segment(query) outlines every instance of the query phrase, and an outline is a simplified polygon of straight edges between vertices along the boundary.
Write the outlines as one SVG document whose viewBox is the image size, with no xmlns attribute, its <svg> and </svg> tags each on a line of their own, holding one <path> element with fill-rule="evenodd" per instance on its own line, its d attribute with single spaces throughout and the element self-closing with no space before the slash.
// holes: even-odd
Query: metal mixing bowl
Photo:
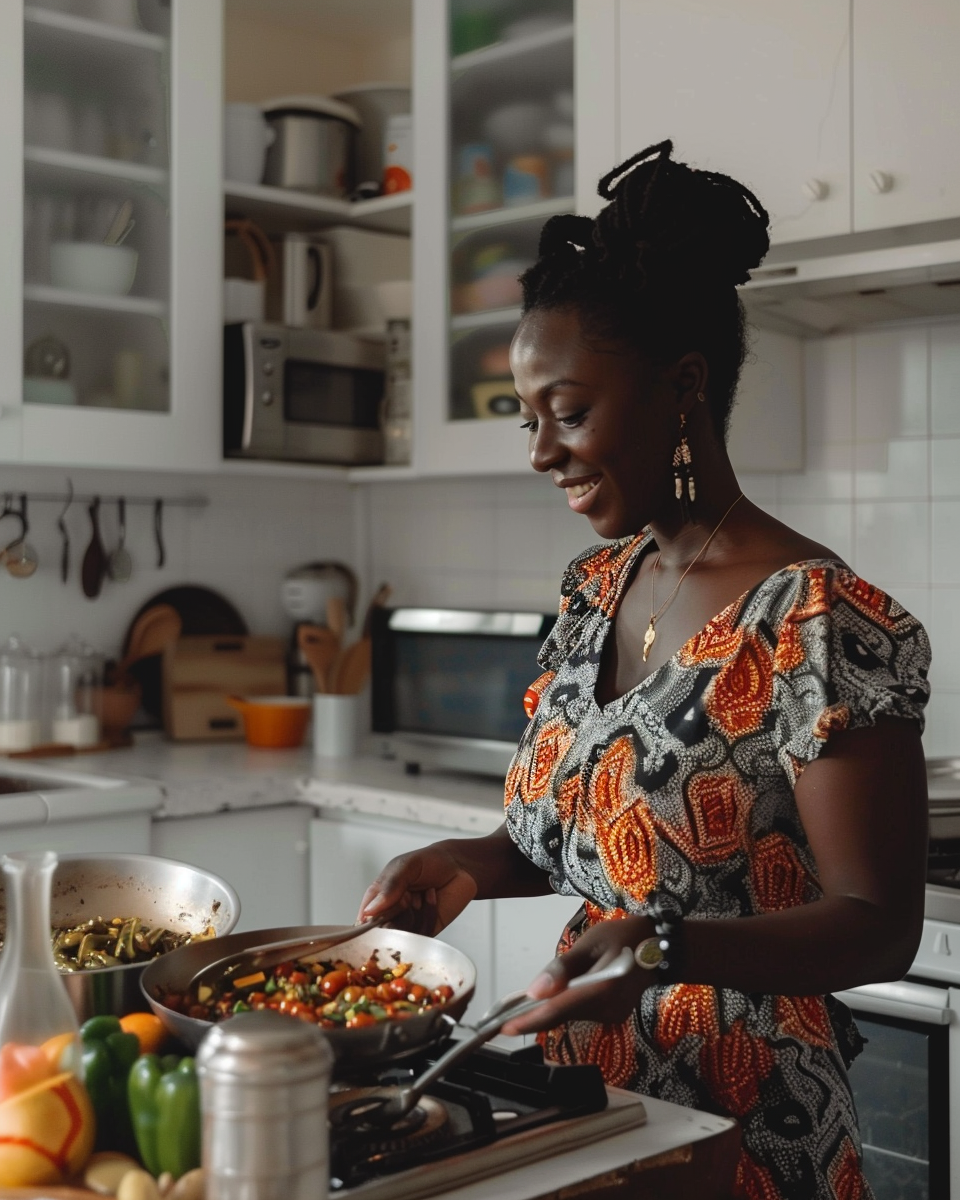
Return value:
<svg viewBox="0 0 960 1200">
<path fill-rule="evenodd" d="M 153 856 L 126 854 L 78 855 L 61 855 L 54 875 L 51 902 L 51 923 L 56 927 L 70 927 L 94 917 L 137 916 L 150 926 L 161 925 L 177 932 L 201 933 L 212 924 L 218 939 L 232 931 L 240 916 L 240 903 L 236 891 L 220 877 L 189 864 Z M 148 1008 L 139 985 L 145 963 L 64 973 L 62 977 L 80 1022 L 94 1015 L 125 1013 Z M 5 928 L 6 909 L 0 876 L 0 929 Z"/>
</svg>

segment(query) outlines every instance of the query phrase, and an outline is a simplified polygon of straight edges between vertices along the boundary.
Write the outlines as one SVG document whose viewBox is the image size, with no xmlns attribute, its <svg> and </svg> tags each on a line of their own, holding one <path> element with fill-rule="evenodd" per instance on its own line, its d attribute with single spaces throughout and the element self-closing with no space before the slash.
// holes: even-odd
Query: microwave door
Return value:
<svg viewBox="0 0 960 1200">
<path fill-rule="evenodd" d="M 383 460 L 383 443 L 379 420 L 383 391 L 383 371 L 378 369 L 289 357 L 284 369 L 284 457 L 290 459 L 351 463 L 377 463 Z"/>
</svg>

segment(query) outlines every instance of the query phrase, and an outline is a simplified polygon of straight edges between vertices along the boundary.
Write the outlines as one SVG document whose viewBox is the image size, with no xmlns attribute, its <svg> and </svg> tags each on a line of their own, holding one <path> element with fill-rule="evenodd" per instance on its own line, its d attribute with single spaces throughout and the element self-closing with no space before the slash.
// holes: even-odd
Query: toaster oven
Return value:
<svg viewBox="0 0 960 1200">
<path fill-rule="evenodd" d="M 385 446 L 379 423 L 385 376 L 385 344 L 350 332 L 244 322 L 224 326 L 223 415 L 224 455 L 228 457 L 360 465 L 382 463 Z"/>
<path fill-rule="evenodd" d="M 525 691 L 542 672 L 536 656 L 556 616 L 534 612 L 488 611 L 410 607 L 374 610 L 372 625 L 372 729 L 384 753 L 403 760 L 412 771 L 422 766 L 504 776 L 528 721 L 522 704 Z"/>
</svg>

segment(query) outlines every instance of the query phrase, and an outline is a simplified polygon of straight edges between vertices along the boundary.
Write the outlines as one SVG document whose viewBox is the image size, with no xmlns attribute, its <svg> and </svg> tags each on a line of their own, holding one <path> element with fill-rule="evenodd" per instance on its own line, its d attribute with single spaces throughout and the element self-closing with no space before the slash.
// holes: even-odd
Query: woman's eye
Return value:
<svg viewBox="0 0 960 1200">
<path fill-rule="evenodd" d="M 534 417 L 529 420 L 521 424 L 520 428 L 525 431 L 532 432 L 536 431 L 537 427 L 537 421 Z"/>
<path fill-rule="evenodd" d="M 585 412 L 579 412 L 572 415 L 558 418 L 559 422 L 567 428 L 574 428 L 581 424 L 585 417 Z"/>
</svg>

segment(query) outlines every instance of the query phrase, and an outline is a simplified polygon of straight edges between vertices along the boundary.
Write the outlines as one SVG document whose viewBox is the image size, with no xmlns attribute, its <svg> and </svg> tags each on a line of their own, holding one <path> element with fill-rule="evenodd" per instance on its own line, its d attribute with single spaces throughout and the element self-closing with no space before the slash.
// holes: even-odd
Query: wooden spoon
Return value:
<svg viewBox="0 0 960 1200">
<path fill-rule="evenodd" d="M 371 640 L 367 637 L 362 637 L 346 649 L 338 666 L 333 691 L 339 694 L 357 694 L 362 691 L 370 675 L 371 663 Z"/>
<path fill-rule="evenodd" d="M 99 497 L 95 497 L 88 510 L 92 526 L 91 540 L 85 552 L 81 568 L 81 579 L 83 594 L 89 598 L 96 598 L 100 593 L 107 565 L 107 556 L 100 534 L 98 521 L 100 501 Z"/>
<path fill-rule="evenodd" d="M 329 689 L 329 672 L 340 651 L 340 641 L 329 628 L 304 622 L 297 629 L 297 639 L 299 648 L 310 666 L 313 673 L 317 692 L 326 693 Z"/>
</svg>

